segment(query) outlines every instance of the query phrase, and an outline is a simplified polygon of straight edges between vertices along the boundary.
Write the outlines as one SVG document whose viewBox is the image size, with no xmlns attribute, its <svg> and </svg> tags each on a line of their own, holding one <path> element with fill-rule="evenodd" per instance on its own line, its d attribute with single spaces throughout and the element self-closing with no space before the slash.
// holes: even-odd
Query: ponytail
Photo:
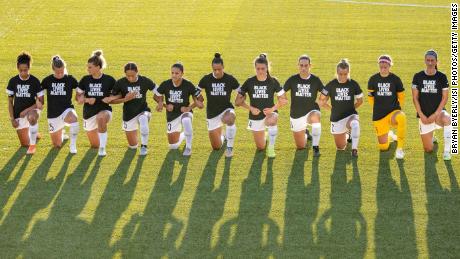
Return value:
<svg viewBox="0 0 460 259">
<path fill-rule="evenodd" d="M 88 59 L 88 63 L 90 63 L 101 68 L 101 69 L 105 69 L 107 65 L 106 61 L 103 55 L 103 51 L 101 50 L 95 50 L 97 51 L 93 51 L 90 58 Z"/>
<path fill-rule="evenodd" d="M 267 78 L 269 79 L 271 78 L 270 71 L 269 60 L 268 62 L 267 54 L 263 53 L 262 53 L 255 59 L 254 64 L 254 65 L 259 64 L 265 64 L 267 67 Z"/>
</svg>

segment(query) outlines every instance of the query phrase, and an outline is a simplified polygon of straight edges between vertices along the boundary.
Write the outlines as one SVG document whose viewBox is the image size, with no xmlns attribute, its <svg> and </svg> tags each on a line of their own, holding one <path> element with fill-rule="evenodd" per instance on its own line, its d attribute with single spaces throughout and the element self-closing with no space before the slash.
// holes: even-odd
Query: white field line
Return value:
<svg viewBox="0 0 460 259">
<path fill-rule="evenodd" d="M 436 5 L 413 4 L 396 3 L 378 2 L 367 2 L 348 0 L 324 0 L 327 2 L 347 3 L 352 4 L 364 4 L 371 5 L 390 6 L 410 7 L 432 8 L 450 8 L 450 6 Z"/>
</svg>

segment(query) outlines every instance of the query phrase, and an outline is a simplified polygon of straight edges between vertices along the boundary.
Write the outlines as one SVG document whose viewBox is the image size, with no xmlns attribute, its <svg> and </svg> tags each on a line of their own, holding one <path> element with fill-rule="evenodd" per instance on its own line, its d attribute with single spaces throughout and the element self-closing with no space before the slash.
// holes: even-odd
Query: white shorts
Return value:
<svg viewBox="0 0 460 259">
<path fill-rule="evenodd" d="M 125 131 L 134 131 L 138 130 L 139 126 L 139 117 L 142 115 L 148 116 L 147 117 L 150 122 L 151 114 L 151 112 L 145 111 L 128 121 L 123 121 L 122 124 L 122 129 Z"/>
<path fill-rule="evenodd" d="M 297 119 L 291 118 L 290 119 L 291 130 L 294 132 L 305 131 L 307 127 L 307 125 L 311 125 L 308 122 L 308 117 L 312 114 L 310 113 L 316 112 L 320 113 L 320 111 L 316 110 L 312 110 L 305 115 Z"/>
<path fill-rule="evenodd" d="M 439 125 L 434 122 L 430 124 L 423 124 L 419 118 L 419 129 L 420 135 L 423 135 L 429 133 L 438 129 L 442 129 L 444 127 Z M 443 110 L 442 113 L 443 113 L 447 116 L 449 116 L 449 114 L 447 111 Z"/>
<path fill-rule="evenodd" d="M 189 112 L 185 112 L 187 113 L 183 113 L 182 115 L 170 122 L 167 122 L 167 133 L 181 132 L 182 130 L 182 119 L 185 114 L 188 114 L 192 120 L 193 118 L 193 113 Z"/>
<path fill-rule="evenodd" d="M 96 119 L 97 115 L 95 115 L 86 120 L 83 120 L 83 127 L 85 131 L 90 131 L 94 130 L 98 128 L 97 120 Z M 109 123 L 112 119 L 112 112 L 108 110 L 104 110 L 109 113 Z"/>
<path fill-rule="evenodd" d="M 359 116 L 357 114 L 353 114 L 337 122 L 331 122 L 331 134 L 335 135 L 336 134 L 342 134 L 347 132 L 348 131 L 347 124 L 351 117 L 354 116 L 359 120 Z"/>
<path fill-rule="evenodd" d="M 265 130 L 267 127 L 265 123 L 265 120 L 266 118 L 259 120 L 249 120 L 248 124 L 247 129 L 253 131 L 265 131 Z M 274 113 L 276 117 L 278 117 L 278 113 Z"/>
<path fill-rule="evenodd" d="M 69 124 L 64 121 L 69 112 L 72 112 L 76 117 L 77 115 L 75 109 L 71 108 L 68 108 L 59 116 L 55 118 L 48 118 L 48 122 L 49 130 L 50 133 L 54 133 L 60 130 L 66 126 L 69 126 Z"/>
<path fill-rule="evenodd" d="M 207 119 L 207 125 L 208 131 L 211 131 L 216 129 L 222 127 L 223 123 L 222 122 L 222 118 L 224 114 L 228 111 L 231 113 L 235 114 L 235 112 L 233 108 L 228 108 L 220 114 L 213 118 L 209 119 Z"/>
<path fill-rule="evenodd" d="M 30 126 L 30 124 L 27 118 L 28 117 L 20 117 L 15 119 L 18 123 L 18 127 L 14 128 L 17 130 L 23 129 L 25 128 L 29 128 Z M 39 109 L 35 109 L 39 115 L 41 114 L 41 110 Z"/>
</svg>

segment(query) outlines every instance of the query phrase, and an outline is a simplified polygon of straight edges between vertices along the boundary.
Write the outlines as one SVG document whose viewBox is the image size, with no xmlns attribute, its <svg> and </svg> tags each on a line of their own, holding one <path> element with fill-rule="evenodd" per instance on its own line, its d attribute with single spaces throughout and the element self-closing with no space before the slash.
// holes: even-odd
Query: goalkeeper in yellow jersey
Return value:
<svg viewBox="0 0 460 259">
<path fill-rule="evenodd" d="M 368 96 L 369 102 L 373 108 L 373 118 L 374 126 L 378 139 L 378 146 L 381 151 L 388 151 L 391 141 L 397 141 L 396 158 L 399 159 L 404 159 L 404 154 L 403 147 L 405 142 L 406 132 L 406 115 L 401 111 L 401 107 L 404 103 L 404 88 L 401 79 L 396 75 L 390 72 L 390 69 L 393 64 L 391 57 L 388 55 L 383 55 L 378 58 L 379 69 L 379 73 L 377 73 L 370 78 L 368 84 Z M 396 128 L 397 132 L 397 136 L 389 129 L 392 127 Z"/>
</svg>

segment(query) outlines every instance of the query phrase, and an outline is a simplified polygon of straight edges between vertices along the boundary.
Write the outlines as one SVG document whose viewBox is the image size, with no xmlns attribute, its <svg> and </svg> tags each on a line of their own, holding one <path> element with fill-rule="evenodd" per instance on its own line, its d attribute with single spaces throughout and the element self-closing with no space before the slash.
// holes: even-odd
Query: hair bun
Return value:
<svg viewBox="0 0 460 259">
<path fill-rule="evenodd" d="M 92 55 L 95 56 L 103 56 L 103 51 L 101 50 L 97 50 L 93 52 Z"/>
<path fill-rule="evenodd" d="M 59 55 L 54 55 L 56 56 L 53 56 L 52 60 L 55 61 L 60 60 L 61 59 Z"/>
<path fill-rule="evenodd" d="M 267 58 L 267 54 L 266 53 L 262 53 L 258 56 L 261 58 L 265 58 L 266 59 Z"/>
<path fill-rule="evenodd" d="M 216 52 L 214 56 L 216 58 L 221 58 L 221 54 L 217 52 Z"/>
</svg>

